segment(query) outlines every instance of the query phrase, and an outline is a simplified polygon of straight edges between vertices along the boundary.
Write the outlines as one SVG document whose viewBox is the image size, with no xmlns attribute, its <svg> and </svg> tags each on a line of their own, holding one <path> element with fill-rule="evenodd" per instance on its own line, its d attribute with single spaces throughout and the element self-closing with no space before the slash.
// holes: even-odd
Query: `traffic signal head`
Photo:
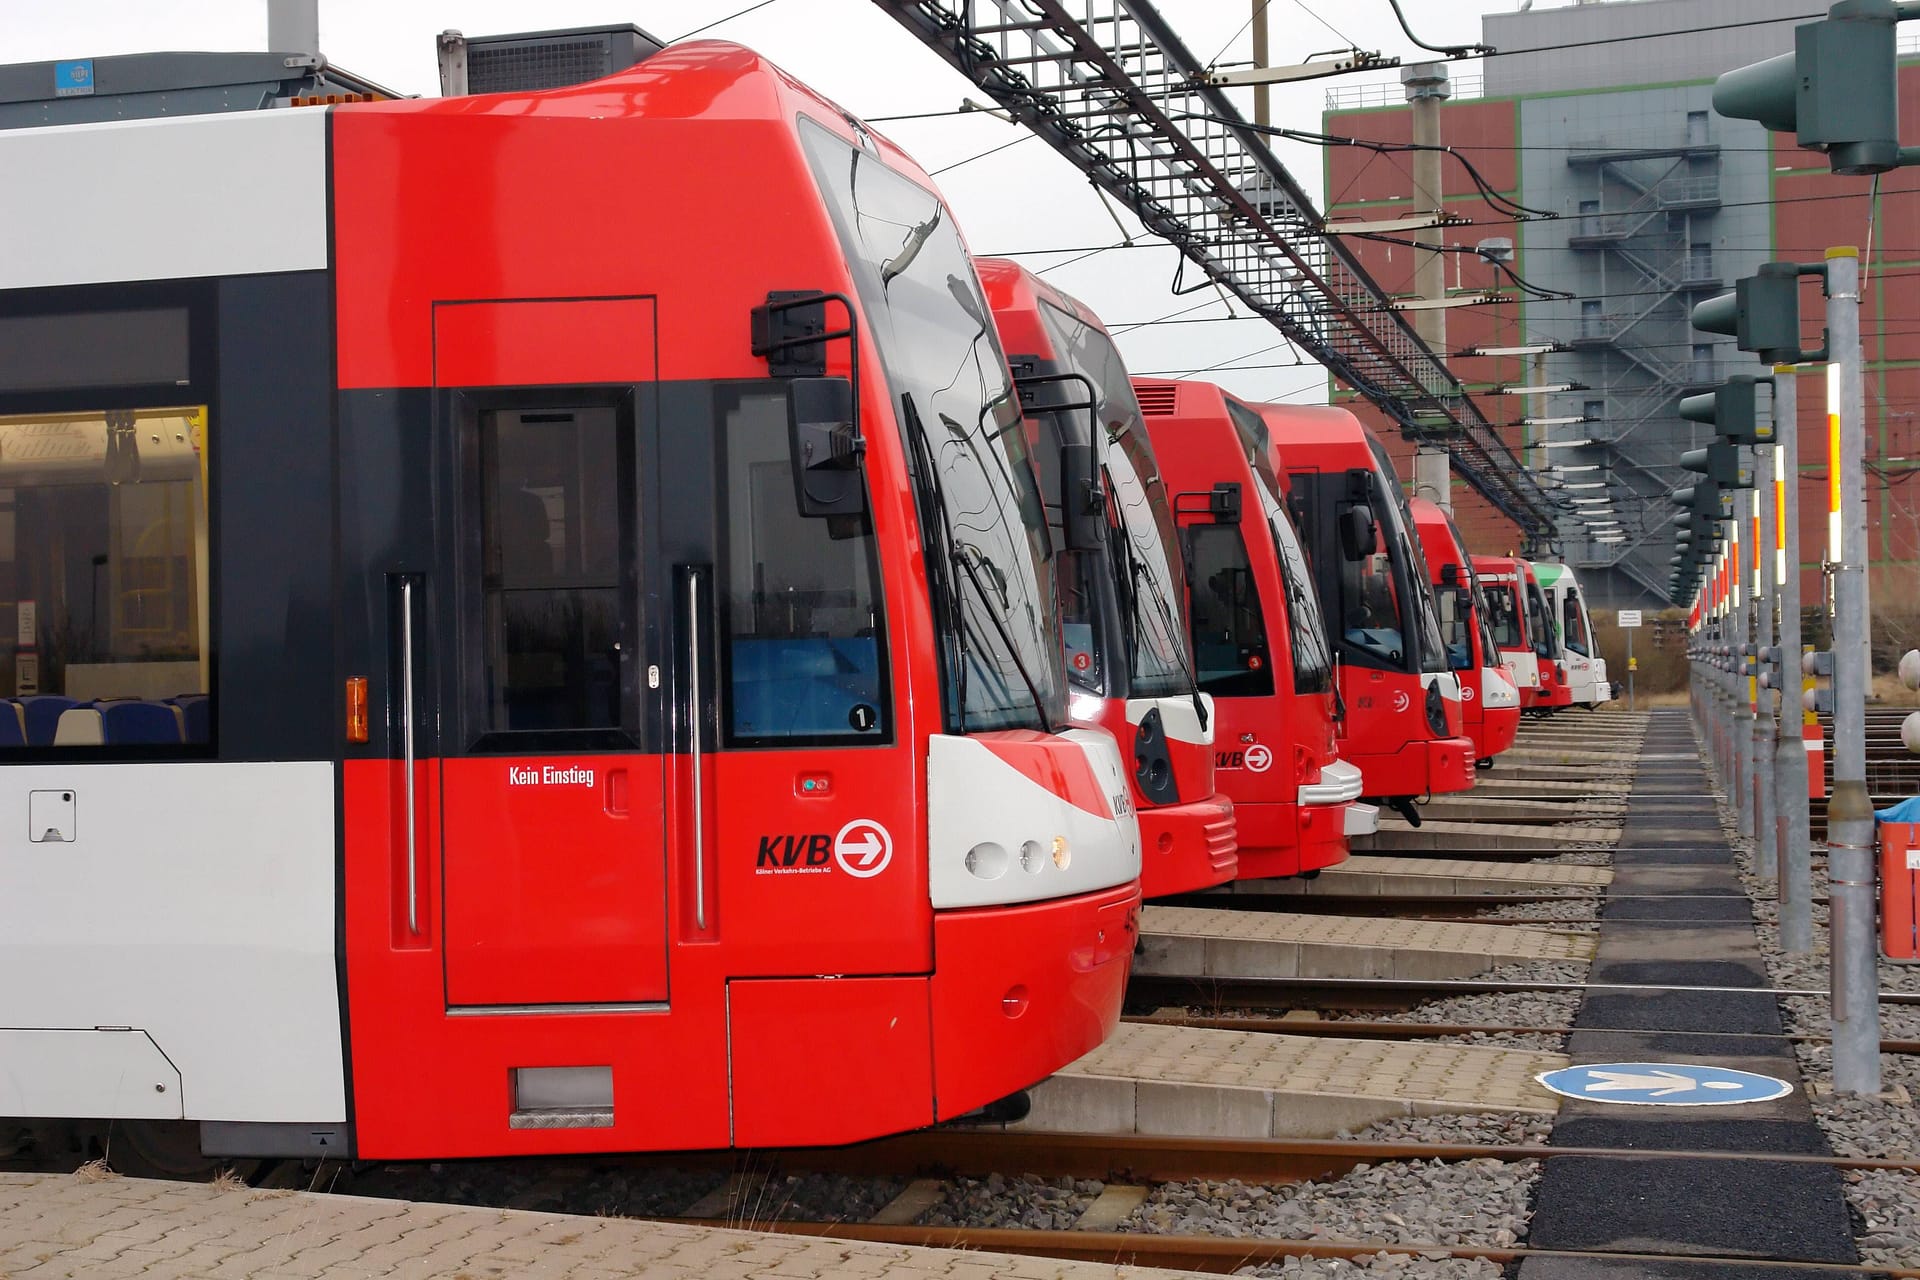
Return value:
<svg viewBox="0 0 1920 1280">
<path fill-rule="evenodd" d="M 1899 165 L 1896 30 L 1900 7 L 1892 0 L 1841 0 L 1830 8 L 1829 18 L 1796 27 L 1795 51 L 1720 75 L 1713 91 L 1713 108 L 1725 117 L 1755 120 L 1771 131 L 1796 133 L 1800 145 L 1825 153 L 1835 174 L 1874 174 Z"/>
<path fill-rule="evenodd" d="M 1704 475 L 1723 489 L 1749 489 L 1753 487 L 1753 472 L 1743 465 L 1739 446 L 1724 442 L 1717 442 L 1703 449 L 1684 452 L 1680 459 L 1682 468 Z"/>
<path fill-rule="evenodd" d="M 1713 391 L 1685 397 L 1680 401 L 1680 416 L 1689 420 L 1713 425 L 1722 437 L 1734 444 L 1771 444 L 1775 438 L 1772 422 L 1759 422 L 1757 387 L 1762 381 L 1771 383 L 1771 379 L 1749 374 L 1737 374 Z"/>
<path fill-rule="evenodd" d="M 1807 355 L 1800 347 L 1799 265 L 1790 261 L 1762 263 L 1754 275 L 1739 279 L 1733 294 L 1723 294 L 1696 304 L 1691 313 L 1692 326 L 1703 331 L 1735 336 L 1740 350 L 1757 353 L 1768 364 L 1795 364 Z"/>
<path fill-rule="evenodd" d="M 1731 494 L 1723 494 L 1718 483 L 1709 476 L 1692 486 L 1676 489 L 1672 496 L 1675 503 L 1685 511 L 1709 521 L 1730 518 Z"/>
</svg>

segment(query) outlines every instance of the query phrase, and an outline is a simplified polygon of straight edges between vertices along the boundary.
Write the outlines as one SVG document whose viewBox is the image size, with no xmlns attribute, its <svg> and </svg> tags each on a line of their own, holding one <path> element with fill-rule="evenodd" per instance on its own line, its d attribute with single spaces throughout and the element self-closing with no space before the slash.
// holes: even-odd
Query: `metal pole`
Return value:
<svg viewBox="0 0 1920 1280">
<path fill-rule="evenodd" d="M 1781 706 L 1775 761 L 1775 820 L 1782 863 L 1779 885 L 1781 946 L 1788 954 L 1807 954 L 1812 948 L 1811 917 L 1812 886 L 1807 778 L 1807 755 L 1801 731 L 1801 534 L 1799 518 L 1799 449 L 1797 423 L 1797 377 L 1793 366 L 1783 365 L 1774 369 L 1773 419 L 1775 430 L 1775 492 L 1780 524 L 1775 572 L 1779 610 L 1777 648 Z"/>
<path fill-rule="evenodd" d="M 1772 449 L 1755 448 L 1753 473 L 1756 517 L 1752 524 L 1750 581 L 1754 592 L 1755 629 L 1749 657 L 1743 664 L 1754 707 L 1751 772 L 1754 789 L 1755 868 L 1758 875 L 1774 880 L 1777 899 L 1781 864 L 1773 792 L 1777 726 L 1772 690 L 1759 688 L 1757 676 L 1774 643 L 1774 488 L 1770 472 Z"/>
<path fill-rule="evenodd" d="M 1729 565 L 1730 612 L 1731 633 L 1728 639 L 1726 680 L 1729 697 L 1730 776 L 1725 782 L 1736 812 L 1737 833 L 1750 839 L 1755 831 L 1754 814 L 1752 704 L 1746 696 L 1744 654 L 1749 641 L 1748 616 L 1751 609 L 1750 592 L 1743 590 L 1746 565 L 1740 550 L 1750 527 L 1751 490 L 1735 490 Z"/>
<path fill-rule="evenodd" d="M 1440 214 L 1443 210 L 1442 106 L 1451 93 L 1448 70 L 1444 63 L 1423 63 L 1402 68 L 1401 79 L 1410 108 L 1412 140 L 1419 148 L 1411 156 L 1413 209 L 1416 214 Z M 1415 249 L 1414 288 L 1419 298 L 1436 301 L 1446 298 L 1445 231 L 1437 226 L 1414 231 Z M 1450 451 L 1424 444 L 1417 448 L 1414 463 L 1414 492 L 1451 512 Z M 1446 351 L 1447 311 L 1438 308 L 1416 312 L 1412 320 L 1416 332 L 1434 351 Z"/>
<path fill-rule="evenodd" d="M 1633 648 L 1634 629 L 1628 629 L 1626 637 L 1627 677 L 1627 688 L 1629 696 L 1629 708 L 1630 714 L 1636 710 L 1634 689 L 1635 667 Z"/>
<path fill-rule="evenodd" d="M 1270 0 L 1252 0 L 1251 30 L 1253 62 L 1255 67 L 1264 68 L 1268 66 L 1269 51 L 1267 9 Z M 1254 89 L 1254 123 L 1262 127 L 1270 126 L 1270 86 L 1261 83 Z"/>
<path fill-rule="evenodd" d="M 1839 553 L 1834 566 L 1834 786 L 1828 809 L 1829 880 L 1834 1088 L 1839 1093 L 1878 1094 L 1881 1089 L 1875 901 L 1874 817 L 1865 778 L 1865 643 L 1869 634 L 1865 594 L 1867 541 L 1864 484 L 1865 420 L 1859 320 L 1859 258 L 1854 247 L 1835 247 L 1826 252 L 1829 358 L 1839 370 L 1837 403 L 1829 408 L 1838 415 L 1841 508 Z"/>
</svg>

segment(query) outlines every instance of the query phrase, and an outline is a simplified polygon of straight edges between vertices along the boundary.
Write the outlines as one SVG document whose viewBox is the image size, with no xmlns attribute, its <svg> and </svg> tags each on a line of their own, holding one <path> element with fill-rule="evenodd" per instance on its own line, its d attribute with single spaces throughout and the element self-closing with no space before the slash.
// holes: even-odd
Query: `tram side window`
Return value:
<svg viewBox="0 0 1920 1280">
<path fill-rule="evenodd" d="M 0 700 L 0 747 L 183 747 L 208 743 L 210 735 L 206 498 L 203 459 L 206 430 L 204 406 L 0 417 Z"/>
<path fill-rule="evenodd" d="M 623 515 L 622 431 L 613 407 L 491 411 L 481 415 L 479 432 L 483 535 L 481 595 L 485 708 L 480 727 L 489 732 L 616 730 L 623 726 L 622 655 L 633 650 L 622 601 Z"/>
<path fill-rule="evenodd" d="M 807 518 L 798 509 L 790 457 L 785 396 L 777 391 L 721 391 L 719 409 L 723 498 L 725 681 L 729 740 L 740 745 L 816 740 L 884 742 L 891 738 L 874 538 L 865 519 Z"/>
<path fill-rule="evenodd" d="M 1190 618 L 1200 690 L 1218 696 L 1266 696 L 1275 692 L 1269 650 L 1260 596 L 1240 530 L 1234 525 L 1200 524 L 1187 529 L 1188 579 L 1190 586 Z"/>
</svg>

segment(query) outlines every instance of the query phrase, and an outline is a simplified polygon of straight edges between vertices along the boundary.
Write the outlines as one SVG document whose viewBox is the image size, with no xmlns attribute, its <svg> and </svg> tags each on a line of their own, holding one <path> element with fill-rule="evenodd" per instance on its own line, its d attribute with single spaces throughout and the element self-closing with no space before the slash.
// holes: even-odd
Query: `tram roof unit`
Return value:
<svg viewBox="0 0 1920 1280">
<path fill-rule="evenodd" d="M 368 79 L 330 65 L 289 65 L 305 61 L 301 55 L 254 52 L 158 52 L 0 65 L 0 130 L 124 122 L 136 119 L 203 115 L 290 107 L 335 101 L 374 101 L 405 96 Z"/>
<path fill-rule="evenodd" d="M 30 128 L 392 100 L 412 97 L 330 63 L 318 54 L 280 51 L 164 51 L 0 65 L 0 129 Z M 604 78 L 632 67 L 666 48 L 666 43 L 636 25 L 620 24 L 467 37 L 449 31 L 441 37 L 443 61 L 450 48 L 458 50 L 461 71 L 448 96 L 558 88 Z"/>
</svg>

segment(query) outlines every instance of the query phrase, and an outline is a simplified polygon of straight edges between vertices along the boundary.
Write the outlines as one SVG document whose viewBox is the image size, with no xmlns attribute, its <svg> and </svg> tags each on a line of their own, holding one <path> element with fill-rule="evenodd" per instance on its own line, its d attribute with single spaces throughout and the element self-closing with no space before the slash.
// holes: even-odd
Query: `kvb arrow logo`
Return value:
<svg viewBox="0 0 1920 1280">
<path fill-rule="evenodd" d="M 870 878 L 881 873 L 890 863 L 892 851 L 891 836 L 885 828 L 873 820 L 856 819 L 843 826 L 833 840 L 833 854 L 840 868 L 856 878 Z"/>
</svg>

